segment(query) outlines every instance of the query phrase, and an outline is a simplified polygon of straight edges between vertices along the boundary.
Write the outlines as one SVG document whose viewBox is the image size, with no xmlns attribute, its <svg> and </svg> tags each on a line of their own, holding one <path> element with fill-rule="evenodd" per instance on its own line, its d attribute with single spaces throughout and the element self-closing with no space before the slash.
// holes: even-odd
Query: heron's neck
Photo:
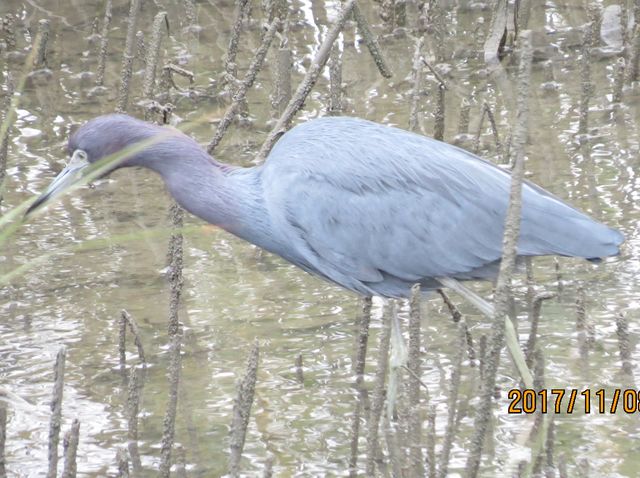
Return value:
<svg viewBox="0 0 640 478">
<path fill-rule="evenodd" d="M 272 239 L 270 222 L 263 200 L 260 167 L 248 168 L 240 168 L 217 162 L 207 154 L 195 142 L 179 150 L 178 157 L 174 148 L 168 153 L 171 157 L 157 157 L 164 152 L 156 150 L 156 157 L 152 163 L 147 166 L 161 174 L 170 193 L 184 209 L 210 223 L 218 226 L 256 245 L 270 249 Z"/>
</svg>

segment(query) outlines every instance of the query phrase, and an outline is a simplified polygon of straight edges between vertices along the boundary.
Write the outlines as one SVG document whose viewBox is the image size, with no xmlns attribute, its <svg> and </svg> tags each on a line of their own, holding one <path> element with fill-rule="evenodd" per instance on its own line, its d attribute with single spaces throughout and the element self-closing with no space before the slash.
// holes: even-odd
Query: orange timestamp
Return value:
<svg viewBox="0 0 640 478">
<path fill-rule="evenodd" d="M 553 413 L 557 414 L 564 413 L 571 414 L 575 412 L 588 414 L 593 413 L 603 414 L 607 413 L 614 414 L 618 411 L 631 414 L 640 412 L 640 391 L 633 389 L 599 389 L 595 391 L 588 389 L 583 390 L 554 388 L 537 390 L 531 389 L 510 389 L 507 396 L 511 402 L 508 407 L 508 414 Z"/>
</svg>

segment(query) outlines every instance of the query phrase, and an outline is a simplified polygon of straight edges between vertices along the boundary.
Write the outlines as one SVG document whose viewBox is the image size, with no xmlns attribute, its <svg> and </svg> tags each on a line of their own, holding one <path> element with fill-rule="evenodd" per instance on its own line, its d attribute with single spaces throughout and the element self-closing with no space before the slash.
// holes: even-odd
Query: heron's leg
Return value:
<svg viewBox="0 0 640 478">
<path fill-rule="evenodd" d="M 488 317 L 493 317 L 495 311 L 494 306 L 471 290 L 466 287 L 455 278 L 436 278 L 443 286 L 453 290 L 466 299 L 483 314 Z"/>
<path fill-rule="evenodd" d="M 407 363 L 408 356 L 406 343 L 403 337 L 401 328 L 397 312 L 397 305 L 395 300 L 391 299 L 384 299 L 385 303 L 385 308 L 390 316 L 391 324 L 391 347 L 389 365 L 389 379 L 387 395 L 387 413 L 390 420 L 393 416 L 393 412 L 397 395 L 398 387 L 398 377 L 400 368 L 405 367 Z"/>
<path fill-rule="evenodd" d="M 533 377 L 530 370 L 526 364 L 526 360 L 519 343 L 516 331 L 512 321 L 508 316 L 505 319 L 505 334 L 506 344 L 512 359 L 521 377 L 524 384 L 527 388 L 533 388 Z M 493 318 L 495 313 L 494 306 L 466 287 L 455 278 L 436 278 L 442 285 L 453 290 L 462 296 L 478 309 L 482 313 L 489 318 Z"/>
</svg>

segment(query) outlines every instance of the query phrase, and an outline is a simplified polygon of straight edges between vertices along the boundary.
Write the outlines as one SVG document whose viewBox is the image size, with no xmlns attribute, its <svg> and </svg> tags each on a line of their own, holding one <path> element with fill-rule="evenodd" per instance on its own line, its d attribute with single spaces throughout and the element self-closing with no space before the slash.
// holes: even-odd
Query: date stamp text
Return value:
<svg viewBox="0 0 640 478">
<path fill-rule="evenodd" d="M 633 389 L 599 389 L 595 391 L 588 389 L 583 390 L 554 388 L 537 390 L 529 389 L 511 389 L 508 393 L 509 404 L 508 409 L 508 414 L 531 414 L 537 412 L 544 413 L 567 414 L 580 413 L 589 414 L 593 413 L 604 414 L 614 414 L 619 411 L 629 414 L 640 412 L 640 391 Z"/>
</svg>

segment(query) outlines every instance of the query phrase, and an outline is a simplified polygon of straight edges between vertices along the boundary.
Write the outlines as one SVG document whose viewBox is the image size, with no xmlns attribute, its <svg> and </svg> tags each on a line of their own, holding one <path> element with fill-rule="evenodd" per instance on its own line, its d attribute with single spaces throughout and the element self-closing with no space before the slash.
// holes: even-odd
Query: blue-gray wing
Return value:
<svg viewBox="0 0 640 478">
<path fill-rule="evenodd" d="M 404 295 L 410 284 L 420 281 L 427 285 L 435 284 L 433 278 L 446 276 L 460 279 L 487 278 L 495 274 L 497 261 L 501 258 L 502 239 L 510 182 L 508 173 L 456 147 L 404 131 L 353 118 L 326 118 L 305 123 L 286 133 L 277 144 L 268 159 L 263 172 L 265 199 L 274 228 L 287 237 L 289 253 L 286 257 L 304 268 L 356 291 L 386 295 Z M 618 233 L 594 221 L 536 186 L 526 184 L 523 193 L 523 219 L 518 251 L 521 255 L 561 254 L 591 258 L 615 254 L 622 239 Z"/>
</svg>

